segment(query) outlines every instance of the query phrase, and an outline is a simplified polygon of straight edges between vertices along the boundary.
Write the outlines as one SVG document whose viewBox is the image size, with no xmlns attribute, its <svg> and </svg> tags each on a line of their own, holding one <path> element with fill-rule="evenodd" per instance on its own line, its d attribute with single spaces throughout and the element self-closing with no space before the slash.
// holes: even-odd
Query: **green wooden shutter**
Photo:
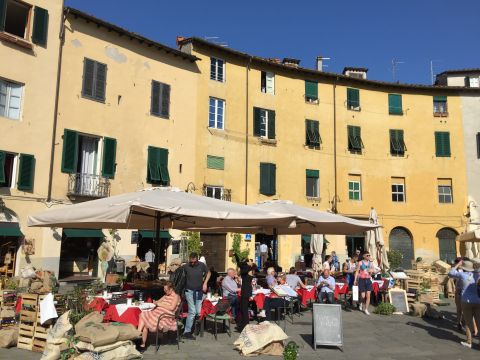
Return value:
<svg viewBox="0 0 480 360">
<path fill-rule="evenodd" d="M 151 146 L 148 147 L 147 171 L 147 182 L 152 183 L 157 183 L 161 181 L 160 174 L 159 164 L 160 162 L 160 154 L 159 149 Z"/>
<path fill-rule="evenodd" d="M 2 151 L 0 151 L 0 183 L 4 183 L 5 181 L 5 171 L 4 169 L 5 165 L 6 153 Z"/>
<path fill-rule="evenodd" d="M 207 155 L 207 168 L 220 170 L 224 170 L 224 157 L 222 157 Z"/>
<path fill-rule="evenodd" d="M 309 178 L 319 178 L 319 170 L 306 169 L 306 177 Z"/>
<path fill-rule="evenodd" d="M 159 153 L 159 162 L 160 178 L 161 184 L 166 186 L 169 185 L 170 181 L 169 173 L 168 168 L 168 150 L 163 148 L 159 148 L 161 149 L 158 149 Z"/>
<path fill-rule="evenodd" d="M 19 169 L 19 174 L 18 179 L 17 186 L 19 190 L 24 190 L 24 191 L 33 189 L 34 176 L 35 166 L 35 159 L 33 155 L 24 154 L 20 154 Z"/>
<path fill-rule="evenodd" d="M 34 14 L 34 19 L 32 37 L 32 42 L 36 44 L 44 46 L 47 44 L 48 24 L 49 15 L 47 10 L 39 7 L 35 7 Z"/>
<path fill-rule="evenodd" d="M 3 31 L 5 27 L 6 10 L 7 0 L 0 0 L 0 31 Z"/>
<path fill-rule="evenodd" d="M 349 88 L 347 88 L 347 107 L 348 109 L 352 109 L 359 108 L 360 106 L 359 93 L 359 89 Z"/>
<path fill-rule="evenodd" d="M 276 165 L 269 163 L 260 163 L 260 193 L 268 196 L 275 195 L 276 191 Z"/>
<path fill-rule="evenodd" d="M 61 171 L 65 173 L 75 173 L 77 170 L 78 148 L 78 135 L 76 131 L 65 129 L 63 137 L 63 147 L 62 158 Z"/>
<path fill-rule="evenodd" d="M 389 114 L 399 115 L 403 115 L 402 104 L 402 95 L 398 94 L 390 94 L 388 95 L 389 107 Z"/>
<path fill-rule="evenodd" d="M 447 97 L 445 96 L 434 96 L 433 99 L 433 101 L 438 102 L 445 102 L 447 101 Z"/>
<path fill-rule="evenodd" d="M 308 99 L 318 100 L 318 84 L 317 82 L 305 80 L 305 97 Z"/>
<path fill-rule="evenodd" d="M 254 136 L 261 136 L 261 109 L 256 107 L 254 107 L 254 126 L 253 128 L 254 132 Z"/>
<path fill-rule="evenodd" d="M 106 80 L 106 78 L 107 66 L 104 64 L 96 62 L 95 83 L 95 99 L 103 101 L 105 100 Z"/>
<path fill-rule="evenodd" d="M 267 111 L 268 115 L 268 135 L 267 133 L 268 139 L 275 139 L 275 111 L 269 110 Z"/>
<path fill-rule="evenodd" d="M 312 131 L 314 135 L 316 142 L 315 141 L 315 146 L 320 146 L 321 140 L 319 130 L 319 122 L 317 121 L 312 121 Z"/>
<path fill-rule="evenodd" d="M 451 157 L 450 140 L 449 132 L 435 132 L 435 136 L 436 156 L 439 157 Z"/>
<path fill-rule="evenodd" d="M 276 165 L 274 164 L 269 164 L 270 166 L 270 191 L 271 195 L 275 195 L 276 193 Z"/>
<path fill-rule="evenodd" d="M 160 115 L 163 117 L 168 118 L 169 116 L 170 96 L 170 85 L 166 84 L 161 84 L 161 95 L 160 99 L 161 103 L 161 108 Z"/>
<path fill-rule="evenodd" d="M 84 58 L 83 84 L 82 92 L 83 96 L 93 97 L 94 95 L 94 79 L 95 63 L 92 59 Z"/>
<path fill-rule="evenodd" d="M 156 81 L 152 81 L 151 88 L 152 86 L 151 93 L 151 114 L 158 115 L 160 114 L 160 83 Z"/>
<path fill-rule="evenodd" d="M 116 147 L 117 143 L 116 139 L 104 137 L 104 142 L 103 154 L 102 167 L 102 176 L 108 178 L 114 178 L 115 173 L 116 153 Z"/>
</svg>

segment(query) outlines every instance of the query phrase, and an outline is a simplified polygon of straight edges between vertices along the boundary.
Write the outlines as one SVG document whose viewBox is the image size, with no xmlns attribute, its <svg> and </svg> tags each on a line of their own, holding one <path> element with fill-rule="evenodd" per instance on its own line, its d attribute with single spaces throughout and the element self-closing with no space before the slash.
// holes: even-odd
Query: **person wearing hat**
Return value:
<svg viewBox="0 0 480 360">
<path fill-rule="evenodd" d="M 463 316 L 466 326 L 466 334 L 467 340 L 460 343 L 464 346 L 470 348 L 472 347 L 472 334 L 476 332 L 474 324 L 478 329 L 480 317 L 480 298 L 478 288 L 479 288 L 480 272 L 476 271 L 474 273 L 474 262 L 467 260 L 460 260 L 449 272 L 449 277 L 456 279 L 462 289 L 461 298 L 461 307 Z M 477 269 L 480 263 L 475 262 Z M 459 271 L 461 268 L 463 272 Z"/>
</svg>

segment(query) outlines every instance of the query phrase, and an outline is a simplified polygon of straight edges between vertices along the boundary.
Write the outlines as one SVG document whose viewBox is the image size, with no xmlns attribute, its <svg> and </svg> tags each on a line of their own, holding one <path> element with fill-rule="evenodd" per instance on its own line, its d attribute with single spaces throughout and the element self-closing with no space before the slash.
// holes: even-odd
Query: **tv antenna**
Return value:
<svg viewBox="0 0 480 360">
<path fill-rule="evenodd" d="M 398 59 L 393 58 L 391 61 L 392 69 L 393 82 L 397 81 L 397 69 L 399 64 L 404 64 L 405 62 L 397 60 Z"/>
<path fill-rule="evenodd" d="M 441 60 L 430 60 L 430 69 L 431 79 L 431 83 L 433 86 L 435 82 L 434 77 L 435 73 L 434 75 L 434 62 L 441 62 Z"/>
</svg>

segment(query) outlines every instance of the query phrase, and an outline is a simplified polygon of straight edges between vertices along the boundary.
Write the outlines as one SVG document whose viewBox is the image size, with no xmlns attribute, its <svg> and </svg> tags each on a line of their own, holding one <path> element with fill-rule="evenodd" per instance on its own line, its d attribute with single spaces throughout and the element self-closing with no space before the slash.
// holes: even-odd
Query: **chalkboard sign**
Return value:
<svg viewBox="0 0 480 360">
<path fill-rule="evenodd" d="M 405 313 L 409 312 L 408 302 L 406 294 L 406 291 L 401 289 L 393 289 L 389 290 L 389 295 L 390 303 L 394 305 L 396 309 L 396 312 L 401 313 Z"/>
<path fill-rule="evenodd" d="M 314 350 L 319 345 L 334 346 L 343 347 L 343 335 L 342 312 L 341 305 L 331 304 L 313 304 L 313 310 L 312 333 Z"/>
</svg>

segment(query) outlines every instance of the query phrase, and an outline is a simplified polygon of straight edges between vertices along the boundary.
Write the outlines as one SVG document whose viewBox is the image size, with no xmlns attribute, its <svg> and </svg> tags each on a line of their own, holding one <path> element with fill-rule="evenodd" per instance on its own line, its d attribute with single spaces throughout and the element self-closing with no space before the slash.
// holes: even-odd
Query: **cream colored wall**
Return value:
<svg viewBox="0 0 480 360">
<path fill-rule="evenodd" d="M 24 84 L 20 119 L 16 121 L 0 116 L 0 132 L 3 136 L 1 141 L 0 150 L 16 153 L 30 154 L 35 156 L 35 171 L 33 191 L 19 191 L 15 186 L 11 189 L 0 188 L 0 196 L 5 203 L 8 210 L 16 214 L 20 224 L 21 230 L 26 237 L 36 239 L 36 254 L 30 258 L 32 264 L 42 266 L 42 262 L 39 256 L 45 248 L 49 248 L 42 240 L 43 230 L 26 227 L 27 215 L 46 209 L 45 203 L 47 196 L 49 163 L 53 122 L 59 48 L 59 33 L 62 15 L 62 8 L 63 4 L 61 0 L 27 0 L 26 3 L 32 5 L 29 41 L 31 37 L 31 27 L 33 23 L 33 7 L 38 6 L 48 10 L 49 18 L 47 43 L 46 47 L 32 44 L 32 50 L 28 50 L 3 40 L 0 45 L 0 78 Z M 17 255 L 17 270 L 25 264 L 25 259 L 20 250 Z"/>
<path fill-rule="evenodd" d="M 404 116 L 388 115 L 388 93 L 398 93 L 397 90 L 362 88 L 360 92 L 361 112 L 346 110 L 346 83 L 336 86 L 337 154 L 339 213 L 368 218 L 371 205 L 375 207 L 379 214 L 387 244 L 391 229 L 402 225 L 413 234 L 415 255 L 430 259 L 439 258 L 437 231 L 447 226 L 459 232 L 463 225 L 462 216 L 466 193 L 460 101 L 457 95 L 448 96 L 449 117 L 445 118 L 433 117 L 433 95 L 441 95 L 437 93 L 403 90 Z M 331 208 L 334 195 L 333 84 L 325 80 L 319 83 L 319 104 L 304 103 L 305 79 L 291 73 L 259 68 L 253 65 L 248 73 L 249 86 L 248 109 L 249 142 L 248 175 L 248 204 L 270 199 L 289 199 L 298 204 L 324 211 Z M 203 184 L 222 185 L 232 190 L 232 201 L 243 202 L 245 181 L 246 61 L 219 53 L 214 49 L 204 49 L 198 45 L 192 52 L 203 60 L 198 63 L 201 74 L 198 92 L 199 116 L 196 185 L 200 190 Z M 276 111 L 276 145 L 265 144 L 253 135 L 253 107 L 261 107 Z M 300 236 L 279 236 L 279 264 L 285 268 L 292 266 L 301 251 Z M 225 131 L 208 130 L 208 103 L 209 95 L 226 100 Z M 259 194 L 259 162 L 276 163 L 276 196 L 268 197 Z M 323 141 L 320 151 L 305 148 L 305 118 L 320 121 L 320 133 Z M 309 201 L 305 195 L 305 169 L 320 169 L 320 200 Z M 347 125 L 360 125 L 365 148 L 362 155 L 351 155 L 347 149 Z M 389 129 L 404 129 L 407 151 L 404 159 L 390 156 Z M 450 131 L 452 158 L 437 158 L 435 155 L 434 131 Z M 438 204 L 437 178 L 453 178 L 454 204 Z M 391 198 L 390 177 L 406 177 L 407 203 L 392 203 Z M 348 200 L 348 173 L 362 174 L 363 200 L 358 202 Z M 210 56 L 226 59 L 226 82 L 222 83 L 210 80 Z M 275 95 L 265 94 L 260 91 L 261 70 L 275 72 Z M 345 238 L 341 236 L 327 236 L 330 242 L 328 252 L 336 250 L 341 260 L 346 256 Z M 206 169 L 206 154 L 225 156 L 225 171 Z M 232 245 L 227 240 L 227 249 Z"/>
</svg>

